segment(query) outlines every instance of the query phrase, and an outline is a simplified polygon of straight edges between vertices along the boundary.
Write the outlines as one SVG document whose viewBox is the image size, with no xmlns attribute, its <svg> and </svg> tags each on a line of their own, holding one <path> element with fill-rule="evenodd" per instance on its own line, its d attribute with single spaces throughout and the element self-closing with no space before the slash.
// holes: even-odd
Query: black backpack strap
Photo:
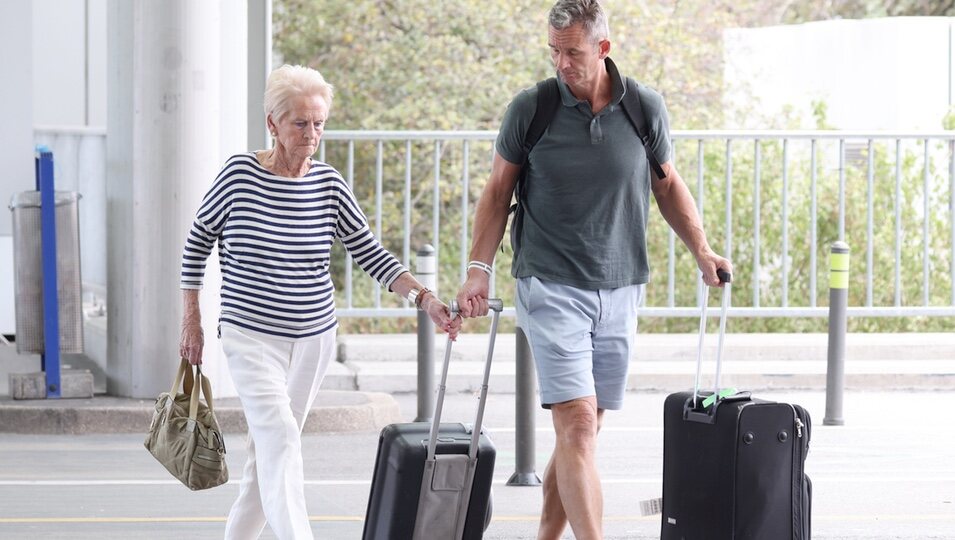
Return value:
<svg viewBox="0 0 955 540">
<path fill-rule="evenodd" d="M 535 113 L 525 134 L 523 144 L 523 157 L 522 166 L 516 189 L 516 196 L 517 202 L 511 207 L 510 212 L 516 211 L 518 205 L 522 203 L 525 194 L 527 165 L 530 152 L 540 139 L 553 119 L 560 105 L 560 97 L 557 79 L 552 77 L 537 83 L 538 94 Z"/>
<path fill-rule="evenodd" d="M 540 139 L 552 120 L 560 103 L 560 98 L 557 80 L 553 77 L 537 83 L 538 94 L 535 114 L 525 134 L 523 147 L 525 165 L 530 152 Z"/>
<path fill-rule="evenodd" d="M 644 147 L 647 158 L 652 169 L 659 179 L 667 177 L 660 164 L 651 149 L 649 135 L 650 131 L 647 124 L 645 111 L 639 96 L 638 84 L 633 80 L 626 76 L 627 90 L 621 103 L 628 118 L 636 130 L 639 137 Z"/>
</svg>

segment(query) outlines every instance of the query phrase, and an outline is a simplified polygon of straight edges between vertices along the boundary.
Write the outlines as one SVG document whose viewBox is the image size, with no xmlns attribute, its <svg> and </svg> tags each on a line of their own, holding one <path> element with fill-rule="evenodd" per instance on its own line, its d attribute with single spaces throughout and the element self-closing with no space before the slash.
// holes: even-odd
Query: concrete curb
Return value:
<svg viewBox="0 0 955 540">
<path fill-rule="evenodd" d="M 908 366 L 906 372 L 893 371 L 889 362 L 856 363 L 847 366 L 845 390 L 888 390 L 955 391 L 955 362 L 928 361 Z M 783 363 L 762 363 L 742 367 L 763 368 L 757 371 L 745 369 L 724 370 L 721 386 L 757 391 L 764 390 L 826 390 L 826 363 L 805 363 L 787 366 Z M 393 393 L 417 392 L 417 366 L 410 362 L 356 362 L 345 364 L 354 372 L 346 376 L 326 378 L 326 382 L 337 387 L 348 387 L 363 391 Z M 628 391 L 655 391 L 674 392 L 692 387 L 695 376 L 695 364 L 690 362 L 663 362 L 652 364 L 635 362 L 631 364 L 627 387 Z M 447 381 L 448 392 L 476 392 L 480 390 L 482 378 L 481 364 L 474 362 L 460 362 L 452 366 Z M 515 392 L 515 363 L 497 362 L 492 367 L 488 391 L 493 394 L 510 394 Z M 701 383 L 704 389 L 713 384 L 712 367 L 707 367 Z"/>
<path fill-rule="evenodd" d="M 847 336 L 845 369 L 847 390 L 896 390 L 955 391 L 955 334 L 924 333 L 920 334 L 851 334 Z M 772 389 L 801 390 L 826 390 L 828 336 L 824 334 L 726 334 L 722 385 L 756 391 Z M 339 335 L 338 368 L 329 372 L 323 387 L 392 393 L 417 391 L 417 342 L 414 334 L 384 335 L 346 335 Z M 695 376 L 698 341 L 698 334 L 639 334 L 630 366 L 627 389 L 641 391 L 676 391 L 692 387 Z M 479 390 L 488 337 L 480 334 L 462 334 L 452 349 L 448 392 L 474 392 Z M 490 393 L 514 393 L 515 334 L 500 334 L 497 341 L 489 386 Z M 708 336 L 704 349 L 703 385 L 712 384 L 716 343 L 715 336 Z M 434 361 L 438 365 L 444 356 L 445 340 L 436 338 Z"/>
<path fill-rule="evenodd" d="M 92 434 L 138 433 L 146 434 L 151 418 L 154 401 L 106 396 L 99 396 L 90 399 L 32 400 L 15 401 L 7 397 L 0 397 L 0 433 L 35 434 L 69 434 L 73 435 Z M 305 433 L 356 431 L 376 431 L 389 424 L 402 421 L 398 404 L 391 395 L 369 392 L 323 391 L 319 394 L 303 429 Z M 223 431 L 228 434 L 247 432 L 247 427 L 241 407 L 236 397 L 216 400 L 216 414 Z"/>
<path fill-rule="evenodd" d="M 390 393 L 417 392 L 417 342 L 415 334 L 393 335 L 339 335 L 338 360 L 331 367 L 304 429 L 305 433 L 347 431 L 379 430 L 387 424 L 402 421 L 398 405 Z M 846 344 L 846 390 L 885 390 L 955 391 L 955 334 L 935 333 L 931 334 L 848 334 Z M 826 334 L 727 334 L 722 386 L 750 390 L 826 390 Z M 15 401 L 0 395 L 0 433 L 45 434 L 146 433 L 154 401 L 103 396 L 88 399 L 34 400 Z M 672 392 L 691 388 L 695 374 L 698 338 L 696 334 L 670 334 L 666 335 L 639 335 L 628 378 L 628 390 Z M 481 334 L 463 334 L 454 345 L 447 392 L 478 392 L 488 338 Z M 514 393 L 515 355 L 514 334 L 498 335 L 489 389 L 494 394 Z M 248 430 L 237 398 L 216 399 L 217 416 L 225 433 L 240 433 Z M 703 387 L 711 386 L 716 339 L 708 339 L 705 346 Z M 435 339 L 435 363 L 443 358 L 445 340 Z"/>
<path fill-rule="evenodd" d="M 903 363 L 913 360 L 955 360 L 955 333 L 919 333 L 873 334 L 850 333 L 846 335 L 846 361 L 899 361 Z M 727 363 L 765 361 L 826 361 L 829 337 L 823 333 L 772 333 L 762 334 L 726 333 L 723 353 Z M 415 361 L 417 356 L 416 334 L 338 334 L 338 362 Z M 680 361 L 696 361 L 699 334 L 682 333 L 678 334 L 637 334 L 632 358 L 634 362 Z M 487 345 L 487 334 L 464 333 L 459 336 L 452 350 L 452 360 L 483 361 Z M 515 334 L 502 332 L 496 338 L 495 361 L 513 361 L 515 356 Z M 704 343 L 704 358 L 714 358 L 718 337 L 711 331 Z M 435 353 L 436 362 L 443 357 L 446 342 L 443 336 L 435 336 Z"/>
</svg>

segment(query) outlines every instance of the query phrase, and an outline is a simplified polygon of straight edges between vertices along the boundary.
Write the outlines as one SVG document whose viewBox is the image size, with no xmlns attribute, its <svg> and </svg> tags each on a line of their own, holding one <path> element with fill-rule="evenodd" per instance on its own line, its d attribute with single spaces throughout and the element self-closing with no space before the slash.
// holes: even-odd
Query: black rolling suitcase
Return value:
<svg viewBox="0 0 955 540">
<path fill-rule="evenodd" d="M 706 314 L 705 288 L 700 330 L 700 347 L 694 391 L 669 394 L 664 405 L 664 456 L 661 540 L 809 540 L 811 520 L 811 482 L 803 471 L 811 434 L 810 415 L 801 406 L 752 398 L 749 393 L 719 388 L 726 313 L 730 291 L 730 275 L 720 275 L 725 282 L 721 315 L 715 386 L 712 392 L 699 393 Z"/>
<path fill-rule="evenodd" d="M 450 359 L 451 343 L 448 339 L 432 423 L 424 422 L 393 424 L 385 427 L 381 433 L 363 532 L 363 540 L 480 540 L 490 520 L 491 510 L 490 495 L 496 451 L 490 439 L 481 430 L 499 316 L 504 303 L 496 298 L 488 301 L 493 312 L 488 350 L 476 419 L 473 426 L 457 423 L 440 423 Z M 453 301 L 451 311 L 457 311 Z"/>
</svg>

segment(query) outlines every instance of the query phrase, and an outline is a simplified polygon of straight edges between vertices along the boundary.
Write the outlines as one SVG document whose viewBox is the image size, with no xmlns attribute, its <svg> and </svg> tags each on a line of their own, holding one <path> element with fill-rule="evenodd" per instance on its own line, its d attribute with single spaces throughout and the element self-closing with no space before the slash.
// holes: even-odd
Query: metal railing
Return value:
<svg viewBox="0 0 955 540">
<path fill-rule="evenodd" d="M 861 277 L 850 285 L 849 316 L 955 316 L 955 132 L 909 133 L 822 131 L 713 131 L 672 131 L 673 160 L 696 199 L 712 246 L 734 260 L 736 288 L 730 315 L 753 317 L 826 317 L 825 257 L 833 240 L 845 240 L 852 248 L 854 275 Z M 415 250 L 427 243 L 436 248 L 438 284 L 446 297 L 465 279 L 473 208 L 490 170 L 495 131 L 328 131 L 323 137 L 318 157 L 339 169 L 358 197 L 377 236 L 411 269 Z M 81 220 L 84 281 L 105 284 L 105 130 L 37 127 L 36 139 L 55 150 L 58 187 L 83 193 Z M 652 213 L 649 235 L 653 279 L 641 315 L 665 317 L 696 317 L 699 304 L 695 264 L 657 213 Z M 406 302 L 386 293 L 348 261 L 340 267 L 338 313 L 342 317 L 415 316 Z M 513 306 L 512 280 L 495 278 L 509 269 L 510 249 L 499 253 L 491 292 Z"/>
<path fill-rule="evenodd" d="M 737 293 L 730 315 L 750 317 L 826 317 L 825 288 L 817 283 L 828 274 L 823 262 L 833 240 L 847 241 L 864 270 L 864 291 L 848 309 L 851 316 L 952 316 L 955 308 L 955 132 L 735 131 L 672 131 L 675 164 L 695 196 L 713 248 L 732 257 L 736 266 L 737 291 L 750 290 L 748 297 Z M 417 243 L 448 246 L 447 235 L 459 237 L 455 263 L 439 255 L 439 274 L 451 272 L 460 284 L 466 273 L 470 213 L 489 171 L 494 132 L 331 131 L 324 135 L 319 157 L 326 160 L 336 146 L 345 146 L 335 161 L 351 186 L 374 182 L 376 195 L 362 200 L 379 236 L 388 225 L 382 212 L 382 193 L 403 191 L 401 248 L 389 245 L 411 267 L 413 216 L 412 186 L 431 186 L 430 234 Z M 651 218 L 651 232 L 666 234 L 666 243 L 651 245 L 651 264 L 665 269 L 665 288 L 657 277 L 641 315 L 668 317 L 696 317 L 700 299 L 695 284 L 695 263 L 677 243 L 674 233 L 658 218 Z M 409 316 L 414 313 L 408 307 L 387 307 L 377 293 L 368 306 L 356 303 L 352 264 L 347 264 L 341 316 Z M 442 221 L 442 210 L 448 214 L 449 204 L 441 199 L 444 189 L 461 194 L 456 226 Z M 375 159 L 373 179 L 354 174 L 357 161 Z M 430 173 L 413 175 L 430 159 Z M 513 299 L 497 290 L 492 280 L 492 295 Z M 888 288 L 879 278 L 892 275 Z M 507 264 L 497 264 L 498 271 L 507 270 Z M 793 240 L 793 232 L 805 235 Z"/>
</svg>

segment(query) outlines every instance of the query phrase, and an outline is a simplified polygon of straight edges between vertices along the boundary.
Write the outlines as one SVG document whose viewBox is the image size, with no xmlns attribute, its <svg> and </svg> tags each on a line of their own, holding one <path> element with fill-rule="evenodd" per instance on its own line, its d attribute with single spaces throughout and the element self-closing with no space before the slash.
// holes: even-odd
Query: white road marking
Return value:
<svg viewBox="0 0 955 540">
<path fill-rule="evenodd" d="M 830 476 L 810 474 L 815 485 L 830 484 L 926 483 L 933 484 L 955 482 L 955 471 L 940 471 L 934 474 L 907 475 L 905 471 L 898 471 L 897 476 L 885 476 L 885 470 L 877 471 L 858 471 L 852 476 Z M 65 487 L 88 486 L 135 486 L 180 485 L 179 481 L 172 479 L 132 479 L 82 480 L 51 479 L 49 480 L 0 480 L 0 487 Z M 662 480 L 659 476 L 643 477 L 605 478 L 600 482 L 606 485 L 649 484 L 661 484 Z M 370 486 L 370 479 L 343 479 L 341 480 L 307 480 L 303 483 L 312 486 Z M 492 482 L 496 485 L 505 485 L 509 476 L 502 476 Z M 238 485 L 242 478 L 231 478 L 227 484 Z"/>
</svg>

